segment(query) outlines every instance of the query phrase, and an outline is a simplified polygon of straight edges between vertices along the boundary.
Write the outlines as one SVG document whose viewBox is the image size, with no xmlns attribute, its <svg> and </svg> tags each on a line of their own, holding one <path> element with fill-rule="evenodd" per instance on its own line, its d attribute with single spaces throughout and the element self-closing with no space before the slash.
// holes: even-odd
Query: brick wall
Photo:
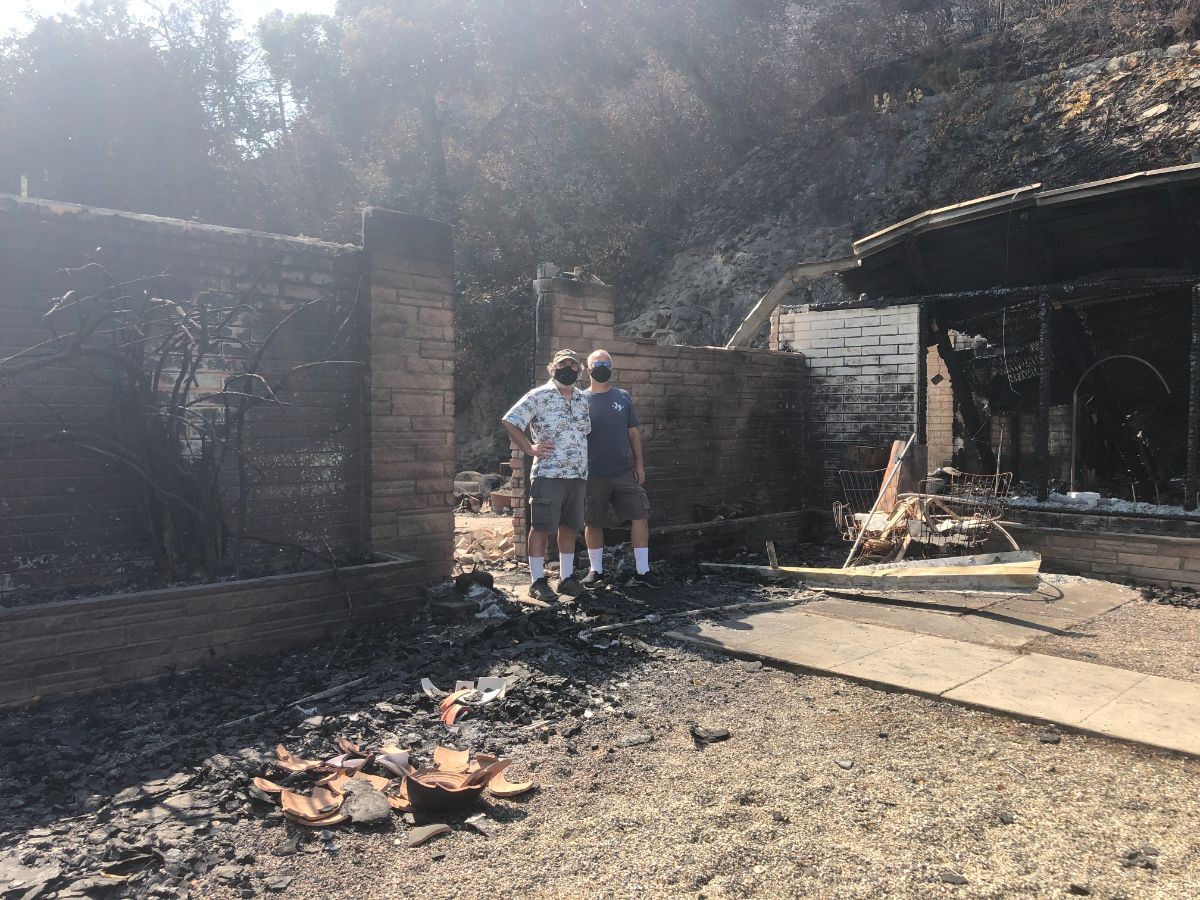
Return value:
<svg viewBox="0 0 1200 900">
<path fill-rule="evenodd" d="M 954 430 L 955 412 L 953 392 L 949 373 L 936 347 L 930 347 L 927 351 L 926 376 L 927 382 L 926 433 L 928 467 L 930 471 L 953 464 L 955 444 Z"/>
<path fill-rule="evenodd" d="M 543 366 L 555 349 L 566 346 L 585 354 L 603 347 L 614 357 L 614 384 L 631 392 L 641 420 L 653 527 L 689 525 L 723 516 L 754 516 L 795 510 L 804 506 L 806 483 L 803 474 L 805 370 L 803 358 L 794 354 L 666 345 L 613 337 L 614 292 L 611 287 L 584 280 L 548 276 L 535 281 L 540 313 L 537 357 Z M 527 527 L 521 503 L 514 517 L 514 531 L 522 544 Z M 514 450 L 514 467 L 523 462 Z"/>
<path fill-rule="evenodd" d="M 1200 522 L 1074 513 L 1051 510 L 1011 508 L 1005 526 L 1023 548 L 1041 553 L 1046 571 L 1084 575 L 1114 581 L 1200 589 Z"/>
<path fill-rule="evenodd" d="M 814 311 L 803 305 L 782 308 L 774 319 L 772 342 L 782 350 L 802 354 L 808 362 L 808 437 L 806 448 L 815 479 L 813 500 L 823 504 L 840 495 L 836 474 L 838 469 L 855 467 L 850 457 L 854 446 L 888 447 L 894 439 L 906 438 L 916 430 L 917 414 L 916 384 L 920 374 L 919 307 L 907 306 L 881 310 L 863 309 Z"/>
<path fill-rule="evenodd" d="M 1021 480 L 1035 480 L 1038 469 L 1035 445 L 1037 412 L 999 414 L 992 418 L 991 431 L 992 446 L 1000 450 L 1002 469 L 1018 472 Z M 1049 476 L 1051 481 L 1068 482 L 1070 475 L 1070 405 L 1050 406 L 1049 437 Z M 1018 439 L 1014 442 L 1014 423 Z"/>
<path fill-rule="evenodd" d="M 332 638 L 346 626 L 412 610 L 425 579 L 417 560 L 405 559 L 343 568 L 337 575 L 327 570 L 161 590 L 86 598 L 0 611 L 0 707 L 131 683 L 247 654 L 273 653 L 320 638 Z"/>
<path fill-rule="evenodd" d="M 167 272 L 155 287 L 172 299 L 202 299 L 213 307 L 247 304 L 252 310 L 249 336 L 258 341 L 298 308 L 267 354 L 263 366 L 271 376 L 325 357 L 370 364 L 363 366 L 322 366 L 296 374 L 279 407 L 261 406 L 248 417 L 246 447 L 257 459 L 246 530 L 266 540 L 362 554 L 376 549 L 412 551 L 429 561 L 431 569 L 448 571 L 452 533 L 447 512 L 452 474 L 452 328 L 449 227 L 416 217 L 375 209 L 364 217 L 364 248 L 50 202 L 0 196 L 0 359 L 50 337 L 41 318 L 49 299 L 79 285 L 80 275 L 63 271 L 98 262 L 116 282 Z M 0 437 L 10 445 L 0 452 L 0 595 L 39 589 L 91 587 L 122 583 L 151 566 L 137 480 L 104 456 L 60 443 L 12 447 L 48 428 L 85 426 L 112 418 L 113 390 L 64 366 L 0 380 Z M 236 348 L 213 355 L 201 376 L 219 387 L 222 376 L 241 367 Z M 260 542 L 263 562 L 283 554 Z"/>
<path fill-rule="evenodd" d="M 371 302 L 367 326 L 370 366 L 368 374 L 369 405 L 366 460 L 370 481 L 365 526 L 368 543 L 374 550 L 410 553 L 423 559 L 430 579 L 448 575 L 452 567 L 453 542 L 454 408 L 453 256 L 451 226 L 420 217 L 369 207 L 364 213 L 363 238 Z"/>
</svg>

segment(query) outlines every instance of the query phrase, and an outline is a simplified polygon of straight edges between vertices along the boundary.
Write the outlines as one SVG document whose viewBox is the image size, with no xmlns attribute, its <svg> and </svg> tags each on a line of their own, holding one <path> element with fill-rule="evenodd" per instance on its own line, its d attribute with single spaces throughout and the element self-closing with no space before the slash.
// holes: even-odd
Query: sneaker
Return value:
<svg viewBox="0 0 1200 900">
<path fill-rule="evenodd" d="M 580 582 L 583 587 L 590 589 L 600 586 L 605 582 L 605 576 L 601 573 L 591 570 L 588 573 Z"/>
<path fill-rule="evenodd" d="M 559 581 L 557 587 L 558 594 L 564 595 L 572 597 L 577 597 L 586 592 L 586 588 L 572 575 Z"/>
<path fill-rule="evenodd" d="M 657 589 L 661 588 L 661 583 L 652 571 L 640 574 L 634 573 L 625 584 L 629 587 L 641 587 L 653 589 Z"/>
<path fill-rule="evenodd" d="M 558 594 L 550 587 L 548 578 L 543 577 L 533 582 L 530 586 L 527 593 L 530 598 L 547 603 L 552 603 L 558 600 Z"/>
</svg>

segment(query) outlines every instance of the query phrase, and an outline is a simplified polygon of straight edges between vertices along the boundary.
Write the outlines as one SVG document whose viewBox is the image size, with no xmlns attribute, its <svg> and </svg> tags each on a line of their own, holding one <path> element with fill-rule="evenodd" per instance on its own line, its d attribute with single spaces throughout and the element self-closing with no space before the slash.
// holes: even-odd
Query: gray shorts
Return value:
<svg viewBox="0 0 1200 900">
<path fill-rule="evenodd" d="M 584 528 L 584 506 L 587 481 L 583 479 L 533 477 L 530 487 L 530 526 L 533 531 L 553 532 L 561 525 L 566 525 L 578 531 Z"/>
<path fill-rule="evenodd" d="M 649 501 L 645 489 L 637 483 L 632 470 L 616 476 L 590 475 L 587 484 L 587 498 L 585 506 L 585 521 L 588 526 L 603 527 L 606 520 L 608 507 L 610 502 L 615 512 L 619 522 L 649 520 Z"/>
</svg>

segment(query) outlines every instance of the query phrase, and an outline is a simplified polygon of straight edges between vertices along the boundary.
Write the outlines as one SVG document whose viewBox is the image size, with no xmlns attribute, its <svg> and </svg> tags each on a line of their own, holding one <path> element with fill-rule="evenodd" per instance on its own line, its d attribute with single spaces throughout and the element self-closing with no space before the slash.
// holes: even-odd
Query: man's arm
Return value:
<svg viewBox="0 0 1200 900">
<path fill-rule="evenodd" d="M 553 452 L 555 445 L 551 442 L 531 443 L 523 430 L 507 420 L 501 420 L 502 424 L 512 440 L 525 453 L 540 458 L 545 458 Z"/>
<path fill-rule="evenodd" d="M 642 446 L 639 427 L 635 426 L 629 428 L 629 438 L 633 459 L 633 471 L 636 482 L 640 485 L 644 484 L 645 480 L 645 472 Z"/>
</svg>

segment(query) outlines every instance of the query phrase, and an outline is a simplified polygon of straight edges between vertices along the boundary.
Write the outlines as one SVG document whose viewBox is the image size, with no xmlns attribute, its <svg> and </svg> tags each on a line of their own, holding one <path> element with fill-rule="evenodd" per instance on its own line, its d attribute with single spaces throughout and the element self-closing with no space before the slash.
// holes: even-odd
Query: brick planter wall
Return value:
<svg viewBox="0 0 1200 900">
<path fill-rule="evenodd" d="M 343 568 L 336 574 L 328 570 L 144 592 L 111 595 L 19 608 L 0 608 L 0 707 L 136 682 L 235 656 L 276 652 L 334 634 L 350 624 L 416 610 L 424 577 L 418 559 L 398 557 L 375 563 Z"/>
<path fill-rule="evenodd" d="M 1042 553 L 1044 568 L 1048 571 L 1084 575 L 1115 581 L 1200 589 L 1200 521 L 1190 520 L 1092 514 L 1053 510 L 1010 508 L 1005 525 L 1022 548 Z"/>
</svg>

